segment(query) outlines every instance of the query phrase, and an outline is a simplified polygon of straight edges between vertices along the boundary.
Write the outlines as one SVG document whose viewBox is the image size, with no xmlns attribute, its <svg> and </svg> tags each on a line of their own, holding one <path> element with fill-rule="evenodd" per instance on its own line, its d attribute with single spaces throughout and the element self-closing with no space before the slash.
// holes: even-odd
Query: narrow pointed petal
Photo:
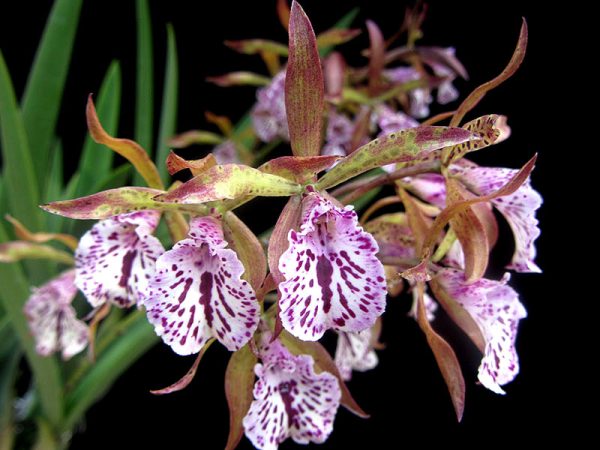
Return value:
<svg viewBox="0 0 600 450">
<path fill-rule="evenodd" d="M 351 333 L 340 332 L 338 335 L 337 345 L 335 355 L 335 362 L 343 379 L 347 381 L 351 379 L 353 370 L 364 372 L 372 369 L 376 367 L 378 363 L 378 358 L 372 346 L 372 329 L 368 329 L 361 332 Z"/>
<path fill-rule="evenodd" d="M 529 178 L 513 193 L 490 200 L 494 206 L 505 218 L 513 231 L 515 242 L 515 251 L 511 264 L 506 268 L 521 272 L 542 272 L 534 261 L 536 254 L 535 241 L 541 234 L 535 214 L 542 204 L 542 198 L 539 193 L 532 188 Z M 505 185 L 518 171 L 513 169 L 481 167 L 453 167 L 452 173 L 460 178 L 470 190 L 479 195 L 488 195 L 501 186 Z"/>
<path fill-rule="evenodd" d="M 160 213 L 153 211 L 142 211 L 121 215 L 99 222 L 81 238 L 79 246 L 75 253 L 77 275 L 75 282 L 77 286 L 84 294 L 91 305 L 97 307 L 108 301 L 120 307 L 128 307 L 139 303 L 145 294 L 149 281 L 154 274 L 155 261 L 164 251 L 161 242 L 151 234 L 158 224 Z"/>
<path fill-rule="evenodd" d="M 88 342 L 88 329 L 86 324 L 76 318 L 76 313 L 71 303 L 76 294 L 77 289 L 74 283 L 75 277 L 75 270 L 69 270 L 39 288 L 35 289 L 24 307 L 24 312 L 29 323 L 30 329 L 35 339 L 37 352 L 42 355 L 47 356 L 57 351 L 62 352 L 62 357 L 65 361 L 83 350 Z"/>
<path fill-rule="evenodd" d="M 10 263 L 20 261 L 26 259 L 45 259 L 60 262 L 64 264 L 73 265 L 73 257 L 68 253 L 50 246 L 22 241 L 11 241 L 9 242 L 0 243 L 0 263 Z"/>
<path fill-rule="evenodd" d="M 345 81 L 346 63 L 342 55 L 337 52 L 333 52 L 324 60 L 324 75 L 326 92 L 328 97 L 331 101 L 340 101 L 342 98 L 342 93 Z"/>
<path fill-rule="evenodd" d="M 334 163 L 340 159 L 339 156 L 316 156 L 308 157 L 282 156 L 271 160 L 259 167 L 262 172 L 273 174 L 301 183 L 307 182 L 317 174 L 331 167 Z"/>
<path fill-rule="evenodd" d="M 12 224 L 16 238 L 20 240 L 38 243 L 43 243 L 54 240 L 62 243 L 73 250 L 77 247 L 78 241 L 76 237 L 68 234 L 58 233 L 32 232 L 25 227 L 19 220 L 7 214 L 5 217 L 7 221 Z"/>
<path fill-rule="evenodd" d="M 519 321 L 527 315 L 526 310 L 520 302 L 517 293 L 506 284 L 509 278 L 508 274 L 500 281 L 482 279 L 467 285 L 463 271 L 444 269 L 436 277 L 436 282 L 446 295 L 455 300 L 469 314 L 479 327 L 485 342 L 484 355 L 479 368 L 478 379 L 485 387 L 500 395 L 505 393 L 501 386 L 513 380 L 519 371 L 519 364 L 515 344 Z"/>
<path fill-rule="evenodd" d="M 183 148 L 188 147 L 194 144 L 203 144 L 218 145 L 224 141 L 224 137 L 211 132 L 200 130 L 189 130 L 191 131 L 184 132 L 169 139 L 167 143 L 171 148 Z"/>
<path fill-rule="evenodd" d="M 426 314 L 426 318 L 429 323 L 435 320 L 437 309 L 438 311 L 438 305 L 428 293 L 424 291 L 423 296 L 424 309 Z M 413 303 L 410 310 L 408 315 L 418 321 L 419 303 L 418 291 L 417 287 L 412 289 L 413 299 Z"/>
<path fill-rule="evenodd" d="M 209 154 L 204 158 L 196 160 L 187 160 L 174 153 L 173 151 L 170 151 L 166 161 L 167 169 L 170 175 L 173 175 L 183 170 L 188 169 L 195 176 L 216 165 L 217 161 L 213 155 Z"/>
<path fill-rule="evenodd" d="M 298 2 L 294 1 L 291 8 L 289 27 L 289 55 L 285 83 L 285 101 L 291 145 L 293 154 L 297 156 L 316 156 L 320 154 L 321 146 L 321 139 L 324 105 L 324 80 L 314 32 L 311 23 Z"/>
<path fill-rule="evenodd" d="M 371 94 L 376 94 L 381 83 L 382 72 L 384 67 L 384 62 L 385 42 L 381 31 L 377 24 L 368 19 L 366 23 L 369 36 L 370 45 L 368 73 L 369 83 L 369 90 Z"/>
<path fill-rule="evenodd" d="M 321 33 L 316 37 L 317 43 L 318 48 L 321 49 L 336 46 L 348 42 L 356 37 L 361 34 L 361 29 L 355 29 L 332 28 Z"/>
<path fill-rule="evenodd" d="M 291 196 L 286 204 L 279 217 L 269 240 L 268 251 L 268 261 L 270 272 L 276 285 L 284 281 L 284 277 L 279 269 L 280 259 L 283 253 L 288 249 L 289 245 L 288 237 L 290 230 L 294 230 L 298 228 L 300 220 L 301 210 L 301 200 L 300 196 Z"/>
<path fill-rule="evenodd" d="M 266 86 L 271 82 L 270 78 L 264 76 L 253 72 L 243 71 L 232 72 L 218 76 L 208 77 L 207 81 L 215 84 L 221 87 L 240 86 Z"/>
<path fill-rule="evenodd" d="M 156 274 L 152 279 L 144 302 L 149 320 L 158 335 L 177 353 L 183 355 L 197 353 L 213 336 L 230 350 L 237 350 L 247 343 L 258 326 L 259 310 L 255 295 L 249 283 L 241 278 L 244 268 L 234 251 L 226 248 L 221 226 L 217 220 L 211 217 L 202 217 L 191 220 L 188 238 L 178 242 L 171 250 L 164 253 L 156 262 Z"/>
<path fill-rule="evenodd" d="M 378 248 L 374 238 L 359 226 L 356 214 L 351 208 L 339 208 L 317 193 L 310 193 L 303 201 L 303 216 L 300 231 L 290 231 L 288 237 L 290 245 L 279 261 L 279 269 L 286 280 L 279 285 L 280 295 L 280 317 L 285 328 L 296 337 L 312 341 L 318 340 L 329 328 L 344 331 L 361 331 L 372 326 L 385 309 L 386 286 L 383 266 L 376 256 Z"/>
<path fill-rule="evenodd" d="M 310 442 L 321 443 L 325 441 L 333 429 L 333 422 L 340 403 L 341 393 L 337 379 L 327 371 L 316 375 L 313 367 L 314 361 L 310 355 L 293 356 L 277 339 L 261 351 L 263 363 L 255 365 L 255 372 L 258 378 L 254 388 L 254 399 L 243 422 L 246 435 L 257 449 L 276 450 L 280 444 L 290 436 L 296 443 L 305 444 Z"/>
</svg>

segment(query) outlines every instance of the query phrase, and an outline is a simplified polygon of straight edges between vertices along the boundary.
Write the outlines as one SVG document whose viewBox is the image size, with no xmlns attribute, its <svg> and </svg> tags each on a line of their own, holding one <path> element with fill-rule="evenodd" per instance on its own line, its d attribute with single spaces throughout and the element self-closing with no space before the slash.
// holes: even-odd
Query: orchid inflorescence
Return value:
<svg viewBox="0 0 600 450">
<path fill-rule="evenodd" d="M 360 416 L 366 416 L 345 385 L 355 371 L 366 371 L 378 365 L 379 338 L 386 302 L 406 288 L 413 295 L 411 313 L 423 331 L 445 379 L 459 421 L 464 407 L 465 384 L 453 349 L 432 327 L 439 304 L 483 353 L 477 378 L 484 387 L 498 394 L 520 371 L 515 346 L 518 323 L 527 314 L 506 273 L 500 280 L 485 278 L 490 252 L 500 237 L 494 209 L 508 222 L 514 235 L 515 251 L 508 269 L 518 272 L 537 272 L 534 242 L 539 234 L 535 213 L 542 200 L 529 181 L 535 157 L 519 170 L 480 166 L 465 158 L 466 154 L 501 142 L 511 134 L 504 116 L 490 114 L 462 124 L 464 117 L 484 95 L 514 73 L 524 57 L 528 31 L 524 22 L 514 56 L 501 75 L 470 93 L 456 110 L 426 119 L 432 101 L 445 105 L 459 98 L 453 80 L 468 77 L 453 48 L 417 46 L 423 12 L 417 8 L 406 13 L 407 45 L 391 49 L 375 22 L 367 21 L 370 44 L 367 67 L 352 68 L 332 47 L 355 37 L 360 31 L 337 27 L 316 36 L 300 4 L 279 2 L 279 15 L 289 31 L 289 47 L 259 39 L 227 43 L 239 52 L 260 54 L 272 77 L 240 71 L 211 79 L 219 85 L 259 85 L 251 112 L 252 136 L 236 134 L 228 119 L 211 115 L 225 136 L 196 130 L 173 137 L 173 148 L 208 142 L 219 143 L 205 158 L 189 161 L 172 152 L 166 162 L 171 175 L 188 169 L 194 177 L 165 188 L 158 171 L 140 144 L 108 135 L 99 122 L 91 96 L 86 111 L 91 138 L 127 158 L 146 182 L 147 187 L 131 186 L 107 190 L 85 197 L 42 205 L 46 211 L 71 218 L 100 220 L 78 240 L 66 235 L 33 233 L 11 218 L 21 240 L 2 245 L 3 261 L 40 256 L 75 265 L 33 292 L 24 309 L 40 355 L 60 352 L 66 361 L 89 346 L 93 358 L 96 333 L 112 308 L 143 310 L 158 336 L 179 355 L 199 355 L 192 369 L 178 382 L 154 393 L 163 394 L 183 389 L 190 382 L 206 349 L 216 340 L 233 353 L 224 377 L 232 424 L 227 448 L 235 448 L 243 433 L 259 449 L 274 449 L 290 436 L 297 443 L 324 442 L 330 434 L 340 403 Z M 232 212 L 255 197 L 289 197 L 272 230 L 260 239 Z M 82 321 L 71 304 L 79 289 L 94 310 Z M 334 358 L 318 341 L 331 330 L 338 335 Z M 172 242 L 170 249 L 154 235 L 162 219 L 167 224 Z M 271 148 L 289 143 L 292 155 L 265 160 Z M 58 239 L 74 248 L 74 256 L 44 245 L 44 241 Z M 371 201 L 382 185 L 392 185 L 394 195 Z M 368 206 L 360 218 L 354 205 Z M 393 207 L 395 212 L 379 213 L 383 207 Z M 449 118 L 449 126 L 433 126 Z"/>
</svg>

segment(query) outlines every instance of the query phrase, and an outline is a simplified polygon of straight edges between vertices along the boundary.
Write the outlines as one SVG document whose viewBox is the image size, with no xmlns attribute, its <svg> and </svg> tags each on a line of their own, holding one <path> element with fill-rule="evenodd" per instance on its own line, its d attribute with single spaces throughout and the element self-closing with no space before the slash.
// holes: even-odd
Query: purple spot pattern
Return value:
<svg viewBox="0 0 600 450">
<path fill-rule="evenodd" d="M 155 260 L 165 251 L 158 239 L 151 234 L 158 224 L 160 213 L 156 211 L 140 211 L 115 216 L 97 223 L 81 239 L 75 254 L 76 275 L 75 284 L 84 293 L 90 305 L 97 307 L 109 301 L 120 307 L 129 307 L 136 304 L 140 305 L 148 285 L 149 280 L 154 273 Z"/>
<path fill-rule="evenodd" d="M 147 316 L 155 331 L 177 354 L 185 355 L 198 353 L 210 338 L 215 337 L 229 350 L 236 351 L 247 343 L 257 328 L 259 319 L 259 307 L 254 291 L 246 281 L 240 278 L 245 269 L 234 251 L 227 248 L 220 222 L 212 217 L 192 218 L 188 238 L 176 243 L 172 249 L 159 257 L 156 263 L 156 273 L 150 283 L 147 297 L 144 302 L 147 310 Z"/>
<path fill-rule="evenodd" d="M 251 112 L 251 117 L 254 130 L 260 139 L 265 142 L 270 142 L 277 138 L 289 141 L 289 133 L 285 103 L 285 71 L 282 71 L 274 77 L 271 83 L 267 86 L 257 90 L 257 102 Z"/>
<path fill-rule="evenodd" d="M 258 378 L 254 387 L 254 399 L 247 414 L 243 420 L 245 434 L 256 448 L 264 450 L 276 450 L 278 445 L 290 437 L 297 443 L 306 444 L 310 442 L 321 443 L 325 441 L 333 430 L 333 424 L 341 397 L 341 392 L 337 378 L 328 372 L 317 374 L 313 370 L 314 359 L 308 355 L 294 356 L 277 340 L 260 349 L 262 364 L 256 364 L 255 371 Z"/>
<path fill-rule="evenodd" d="M 376 367 L 378 363 L 378 358 L 372 346 L 372 329 L 368 329 L 360 332 L 339 332 L 338 337 L 334 360 L 339 370 L 343 380 L 348 381 L 351 379 L 353 370 L 364 372 L 372 369 Z"/>
<path fill-rule="evenodd" d="M 359 226 L 356 214 L 351 207 L 339 208 L 320 195 L 312 192 L 303 199 L 303 216 L 300 231 L 291 230 L 288 236 L 289 246 L 279 259 L 279 268 L 285 279 L 279 286 L 280 296 L 279 305 L 281 321 L 286 330 L 302 340 L 317 341 L 327 329 L 356 332 L 370 328 L 384 311 L 387 291 L 383 265 L 375 256 L 379 249 L 374 238 Z"/>
<path fill-rule="evenodd" d="M 39 288 L 33 290 L 32 294 L 24 306 L 24 312 L 28 322 L 30 330 L 35 340 L 37 353 L 46 356 L 58 351 L 62 352 L 62 357 L 65 361 L 83 350 L 88 342 L 88 327 L 84 322 L 76 318 L 76 312 L 71 303 L 77 292 L 75 284 L 75 270 L 68 270 Z"/>
<path fill-rule="evenodd" d="M 452 269 L 443 269 L 437 276 L 437 280 L 445 291 L 465 309 L 479 326 L 485 341 L 485 349 L 478 373 L 478 380 L 488 389 L 498 394 L 505 394 L 501 386 L 513 380 L 519 371 L 519 364 L 515 346 L 518 326 L 520 319 L 525 318 L 527 313 L 524 307 L 520 302 L 517 293 L 505 283 L 510 279 L 507 273 L 501 281 L 481 279 L 469 285 L 465 284 L 464 272 Z"/>
<path fill-rule="evenodd" d="M 510 195 L 498 198 L 491 201 L 494 206 L 506 219 L 513 232 L 515 243 L 515 252 L 508 268 L 517 272 L 542 272 L 534 261 L 536 254 L 535 241 L 541 234 L 535 214 L 542 204 L 542 198 L 538 192 L 533 189 L 529 179 L 517 191 Z M 514 169 L 482 167 L 469 167 L 451 166 L 451 173 L 459 178 L 470 190 L 479 195 L 487 195 L 497 190 L 506 184 L 519 171 Z"/>
</svg>

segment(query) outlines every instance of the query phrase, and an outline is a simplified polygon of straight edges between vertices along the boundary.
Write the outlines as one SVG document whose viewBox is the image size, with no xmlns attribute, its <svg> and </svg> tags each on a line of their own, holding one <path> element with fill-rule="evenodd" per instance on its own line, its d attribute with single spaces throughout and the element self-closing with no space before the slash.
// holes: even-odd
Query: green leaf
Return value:
<svg viewBox="0 0 600 450">
<path fill-rule="evenodd" d="M 333 27 L 333 29 L 345 29 L 349 28 L 357 16 L 360 10 L 357 6 L 343 16 Z M 334 45 L 324 45 L 319 48 L 320 53 L 321 57 L 325 57 L 333 51 L 335 47 Z"/>
<path fill-rule="evenodd" d="M 316 156 L 320 154 L 323 121 L 324 99 L 324 81 L 319 54 L 317 49 L 316 38 L 310 21 L 299 4 L 295 0 L 292 4 L 289 28 L 289 54 L 285 84 L 285 100 L 292 153 L 296 156 Z"/>
<path fill-rule="evenodd" d="M 136 90 L 135 133 L 135 140 L 145 149 L 151 153 L 153 130 L 153 44 L 150 14 L 147 0 L 136 0 L 137 26 L 137 57 Z"/>
<path fill-rule="evenodd" d="M 175 134 L 177 106 L 178 102 L 178 61 L 175 34 L 170 23 L 167 27 L 167 48 L 166 65 L 163 92 L 162 111 L 160 120 L 159 135 L 156 150 L 156 164 L 164 184 L 168 186 L 169 177 L 165 162 L 169 153 L 169 149 L 168 140 Z"/>
<path fill-rule="evenodd" d="M 55 128 L 61 104 L 62 95 L 67 75 L 82 2 L 82 0 L 56 0 L 52 9 L 30 73 L 21 104 L 25 129 L 32 152 L 35 171 L 38 180 L 46 179 L 50 151 L 53 144 Z"/>
<path fill-rule="evenodd" d="M 18 365 L 21 356 L 21 352 L 17 340 L 11 332 L 13 330 L 4 330 L 0 329 L 0 338 L 3 345 L 10 345 L 7 352 L 0 354 L 0 366 L 3 370 L 0 370 L 0 450 L 9 450 L 13 448 L 14 431 L 13 420 L 13 406 L 15 394 L 14 387 L 17 379 Z"/>
<path fill-rule="evenodd" d="M 23 310 L 24 305 L 30 293 L 30 288 L 23 272 L 18 264 L 0 264 L 0 301 L 20 342 L 20 346 L 24 351 L 32 371 L 38 396 L 43 413 L 47 420 L 55 427 L 59 425 L 63 414 L 61 374 L 55 357 L 42 357 L 36 353 L 33 338 L 29 330 Z M 0 241 L 6 241 L 8 237 L 2 225 L 0 223 Z"/>
<path fill-rule="evenodd" d="M 434 150 L 461 143 L 473 139 L 480 139 L 477 135 L 461 128 L 421 126 L 421 127 L 395 132 L 376 139 L 361 147 L 343 159 L 317 182 L 317 189 L 326 189 L 339 184 L 351 178 L 374 168 L 392 163 L 405 162 L 421 158 Z"/>
<path fill-rule="evenodd" d="M 37 206 L 39 202 L 38 180 L 35 176 L 35 172 L 22 116 L 17 104 L 11 80 L 1 52 L 0 53 L 0 134 L 2 150 L 3 170 L 3 177 L 8 196 L 8 201 L 12 214 L 29 228 L 36 231 L 42 229 L 42 218 Z"/>
<path fill-rule="evenodd" d="M 80 380 L 72 391 L 68 393 L 65 400 L 66 406 L 66 415 L 63 425 L 63 430 L 69 430 L 78 423 L 90 406 L 105 394 L 117 378 L 158 341 L 158 338 L 142 310 L 131 313 L 129 326 L 123 330 L 120 338 L 112 343 L 98 358 L 96 362 Z"/>
<path fill-rule="evenodd" d="M 46 184 L 42 199 L 46 202 L 53 201 L 62 199 L 64 178 L 63 167 L 63 151 L 62 144 L 58 139 L 53 148 L 50 156 L 51 162 L 49 172 L 46 178 Z M 59 216 L 46 216 L 46 227 L 49 232 L 58 232 L 62 228 L 63 219 Z"/>
<path fill-rule="evenodd" d="M 104 180 L 110 173 L 114 157 L 114 152 L 108 149 L 104 145 L 96 143 L 89 134 L 85 141 L 78 169 L 79 181 L 74 193 L 76 197 L 91 194 L 98 180 Z M 114 136 L 117 132 L 119 119 L 121 98 L 121 75 L 120 66 L 117 61 L 113 61 L 108 68 L 99 92 L 97 104 L 97 114 L 107 133 Z"/>
</svg>

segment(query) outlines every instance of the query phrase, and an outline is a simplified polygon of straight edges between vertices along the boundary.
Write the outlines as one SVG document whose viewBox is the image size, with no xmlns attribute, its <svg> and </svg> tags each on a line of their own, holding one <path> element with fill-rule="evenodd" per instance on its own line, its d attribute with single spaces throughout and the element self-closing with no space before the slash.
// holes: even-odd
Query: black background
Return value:
<svg viewBox="0 0 600 450">
<path fill-rule="evenodd" d="M 332 436 L 322 448 L 352 448 L 370 444 L 375 448 L 393 448 L 407 445 L 415 439 L 424 444 L 501 444 L 567 433 L 570 412 L 563 404 L 572 394 L 565 381 L 572 363 L 566 351 L 566 317 L 561 313 L 571 299 L 561 279 L 564 256 L 556 258 L 556 249 L 563 230 L 559 203 L 562 175 L 561 143 L 547 131 L 564 111 L 560 104 L 567 94 L 556 77 L 556 50 L 562 37 L 553 15 L 562 11 L 532 7 L 515 2 L 472 3 L 433 1 L 424 29 L 426 44 L 457 47 L 457 54 L 470 73 L 470 81 L 457 83 L 462 95 L 499 73 L 509 59 L 517 39 L 522 15 L 529 20 L 530 44 L 526 60 L 516 76 L 487 96 L 474 113 L 506 113 L 513 132 L 511 140 L 474 156 L 479 163 L 518 167 L 539 151 L 533 182 L 546 201 L 538 215 L 543 233 L 538 242 L 538 260 L 544 275 L 514 275 L 511 284 L 519 291 L 530 316 L 521 323 L 518 344 L 522 373 L 506 388 L 508 395 L 498 396 L 475 384 L 479 358 L 475 350 L 442 317 L 435 324 L 455 346 L 464 369 L 467 386 L 466 408 L 463 422 L 457 425 L 445 387 L 427 345 L 413 320 L 405 317 L 409 301 L 405 296 L 389 301 L 382 338 L 388 347 L 380 353 L 380 364 L 374 371 L 355 375 L 349 386 L 362 407 L 371 413 L 371 420 L 361 420 L 340 408 Z M 192 385 L 182 392 L 155 398 L 147 391 L 170 384 L 186 372 L 194 359 L 179 357 L 162 344 L 155 347 L 118 380 L 109 395 L 91 409 L 73 443 L 74 449 L 143 447 L 154 448 L 221 448 L 227 438 L 228 418 L 223 388 L 223 376 L 228 353 L 217 344 L 208 352 Z M 235 70 L 263 70 L 257 57 L 239 55 L 223 46 L 222 40 L 261 37 L 285 42 L 286 36 L 276 17 L 273 0 L 198 2 L 199 7 L 183 1 L 150 2 L 154 29 L 155 79 L 157 89 L 162 86 L 167 22 L 173 23 L 177 36 L 180 67 L 178 130 L 207 127 L 203 117 L 205 109 L 237 119 L 249 108 L 255 98 L 251 88 L 220 89 L 204 82 L 205 77 Z M 96 92 L 111 59 L 121 60 L 124 79 L 120 136 L 132 137 L 135 85 L 135 2 L 88 0 L 84 5 L 58 130 L 64 140 L 68 168 L 73 170 L 85 131 L 84 105 L 88 93 Z M 22 89 L 51 1 L 3 3 L 0 9 L 0 44 L 19 94 Z M 375 19 L 387 36 L 395 32 L 403 19 L 404 2 L 381 1 L 332 1 L 306 0 L 302 3 L 317 32 L 329 27 L 353 6 L 362 7 L 356 25 L 364 28 L 364 19 Z M 279 210 L 265 202 L 241 212 L 258 233 L 273 223 Z M 358 51 L 368 45 L 365 32 L 354 43 L 340 48 L 359 63 Z M 498 260 L 511 256 L 509 246 L 498 252 Z M 249 441 L 243 440 L 239 448 L 251 448 Z M 158 90 L 154 98 L 158 107 L 161 97 Z M 281 448 L 293 448 L 288 441 Z"/>
</svg>

